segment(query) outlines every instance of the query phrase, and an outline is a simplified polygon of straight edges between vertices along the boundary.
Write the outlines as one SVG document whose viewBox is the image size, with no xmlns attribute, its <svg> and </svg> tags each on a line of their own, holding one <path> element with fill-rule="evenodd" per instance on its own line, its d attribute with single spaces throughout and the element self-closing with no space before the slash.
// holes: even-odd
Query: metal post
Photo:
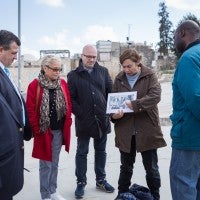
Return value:
<svg viewBox="0 0 200 200">
<path fill-rule="evenodd" d="M 130 36 L 131 24 L 128 24 L 128 37 L 130 41 Z"/>
<path fill-rule="evenodd" d="M 128 24 L 128 35 L 127 39 L 128 49 L 131 47 L 129 46 L 133 44 L 132 43 L 130 40 L 130 33 L 132 24 Z"/>
<path fill-rule="evenodd" d="M 19 47 L 18 56 L 18 86 L 20 92 L 21 90 L 21 47 Z M 21 41 L 21 0 L 18 0 L 18 37 Z"/>
</svg>

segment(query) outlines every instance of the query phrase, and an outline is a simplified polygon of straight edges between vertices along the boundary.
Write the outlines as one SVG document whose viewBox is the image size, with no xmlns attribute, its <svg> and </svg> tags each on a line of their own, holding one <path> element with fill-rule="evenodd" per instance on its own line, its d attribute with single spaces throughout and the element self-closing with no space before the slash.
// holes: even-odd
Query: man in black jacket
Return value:
<svg viewBox="0 0 200 200">
<path fill-rule="evenodd" d="M 112 193 L 114 189 L 106 180 L 105 163 L 106 165 L 106 148 L 107 134 L 111 132 L 109 117 L 106 113 L 106 107 L 107 95 L 111 92 L 112 86 L 112 81 L 108 72 L 107 68 L 101 66 L 96 62 L 97 58 L 97 51 L 95 47 L 91 45 L 86 45 L 83 49 L 80 61 L 78 68 L 68 74 L 68 83 L 71 95 L 72 103 L 72 110 L 75 116 L 75 124 L 77 139 L 76 164 L 76 168 L 77 186 L 75 193 L 76 198 L 82 198 L 84 195 L 84 189 L 87 182 L 86 174 L 87 168 L 87 157 L 89 145 L 90 137 L 94 138 L 95 162 L 96 187 L 104 191 Z"/>
<path fill-rule="evenodd" d="M 10 32 L 5 30 L 0 30 L 0 111 L 1 115 L 0 120 L 0 200 L 12 200 L 13 196 L 19 192 L 22 188 L 24 179 L 23 177 L 24 159 L 24 146 L 23 139 L 27 140 L 31 140 L 31 131 L 27 116 L 26 115 L 26 110 L 23 98 L 14 83 L 7 67 L 11 65 L 13 61 L 17 58 L 18 49 L 21 43 L 17 36 Z"/>
</svg>

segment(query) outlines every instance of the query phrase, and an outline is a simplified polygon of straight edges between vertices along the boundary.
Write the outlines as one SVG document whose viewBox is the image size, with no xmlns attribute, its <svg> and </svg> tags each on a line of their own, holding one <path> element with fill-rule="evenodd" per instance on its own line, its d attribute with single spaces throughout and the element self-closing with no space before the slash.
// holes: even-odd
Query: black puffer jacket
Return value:
<svg viewBox="0 0 200 200">
<path fill-rule="evenodd" d="M 112 81 L 107 68 L 101 66 L 97 63 L 95 64 L 91 73 L 89 74 L 84 68 L 81 61 L 79 67 L 72 71 L 68 75 L 68 83 L 71 95 L 72 105 L 72 111 L 75 116 L 75 121 L 76 135 L 79 137 L 84 137 L 89 136 L 95 138 L 97 138 L 104 134 L 110 133 L 111 130 L 110 125 L 109 117 L 106 113 L 106 109 L 107 95 L 111 92 L 112 86 Z"/>
</svg>

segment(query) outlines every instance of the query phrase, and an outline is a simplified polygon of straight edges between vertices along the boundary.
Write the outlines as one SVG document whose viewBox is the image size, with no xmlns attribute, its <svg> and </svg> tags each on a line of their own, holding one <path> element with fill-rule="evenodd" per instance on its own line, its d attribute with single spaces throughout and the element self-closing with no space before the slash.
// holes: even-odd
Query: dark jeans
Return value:
<svg viewBox="0 0 200 200">
<path fill-rule="evenodd" d="M 75 173 L 77 178 L 77 182 L 83 182 L 87 183 L 87 179 L 86 175 L 87 169 L 87 156 L 89 148 L 90 137 L 86 138 L 79 138 L 78 136 L 77 141 L 77 148 L 75 161 L 76 163 L 76 168 Z M 104 134 L 101 138 L 95 139 L 94 138 L 94 142 L 95 160 L 94 167 L 96 176 L 96 180 L 100 180 L 105 179 L 106 175 L 105 171 L 106 157 L 106 148 L 107 134 Z"/>
<path fill-rule="evenodd" d="M 152 149 L 154 150 L 150 150 L 142 152 L 141 151 L 143 165 L 145 169 L 146 173 L 146 178 L 147 184 L 151 192 L 155 199 L 160 199 L 159 193 L 159 189 L 161 184 L 160 176 L 158 168 L 158 164 L 157 149 Z M 136 152 L 135 136 L 133 136 L 132 139 L 131 148 L 131 152 L 127 153 L 120 151 L 121 159 L 120 174 L 118 182 L 118 188 L 119 192 L 125 192 L 129 191 L 129 188 L 131 184 L 131 180 L 133 172 L 133 166 L 135 162 Z"/>
</svg>

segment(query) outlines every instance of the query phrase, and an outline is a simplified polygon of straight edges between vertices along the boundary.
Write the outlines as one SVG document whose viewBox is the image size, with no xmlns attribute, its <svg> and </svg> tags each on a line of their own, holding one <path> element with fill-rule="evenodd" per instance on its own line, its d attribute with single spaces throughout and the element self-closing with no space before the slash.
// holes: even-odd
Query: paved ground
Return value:
<svg viewBox="0 0 200 200">
<path fill-rule="evenodd" d="M 74 192 L 76 185 L 76 179 L 74 174 L 75 164 L 74 158 L 75 158 L 76 143 L 76 139 L 74 130 L 74 126 L 72 126 L 72 137 L 70 154 L 68 154 L 62 149 L 60 157 L 59 167 L 58 184 L 58 189 L 63 196 L 68 200 L 74 200 Z M 31 171 L 29 172 L 25 172 L 25 182 L 24 186 L 22 190 L 19 194 L 14 197 L 14 200 L 40 200 L 39 185 L 38 164 L 38 160 L 31 157 L 32 146 L 32 142 L 25 142 L 25 167 Z M 169 135 L 170 131 L 170 126 L 163 126 L 162 128 L 164 136 L 169 146 L 158 150 L 159 158 L 159 164 L 161 177 L 162 181 L 161 194 L 161 200 L 171 200 L 170 188 L 169 183 L 169 175 L 168 175 L 171 152 L 170 143 L 170 139 Z M 113 200 L 117 194 L 117 189 L 113 194 L 109 194 L 99 191 L 95 187 L 95 176 L 93 168 L 94 164 L 93 154 L 94 156 L 93 148 L 93 144 L 91 139 L 90 148 L 90 152 L 88 156 L 88 170 L 87 175 L 88 179 L 88 183 L 86 187 L 85 198 L 82 200 Z M 107 150 L 107 163 L 106 167 L 107 175 L 107 179 L 116 189 L 119 173 L 119 169 L 120 165 L 118 149 L 114 147 L 114 130 L 108 137 Z M 160 104 L 159 103 L 160 114 L 163 117 L 168 117 L 171 112 L 171 89 L 170 83 L 165 83 L 161 85 L 163 90 L 162 95 L 162 100 Z M 145 174 L 141 160 L 140 153 L 137 156 L 132 182 L 146 186 L 145 178 Z"/>
</svg>

